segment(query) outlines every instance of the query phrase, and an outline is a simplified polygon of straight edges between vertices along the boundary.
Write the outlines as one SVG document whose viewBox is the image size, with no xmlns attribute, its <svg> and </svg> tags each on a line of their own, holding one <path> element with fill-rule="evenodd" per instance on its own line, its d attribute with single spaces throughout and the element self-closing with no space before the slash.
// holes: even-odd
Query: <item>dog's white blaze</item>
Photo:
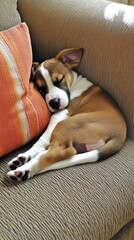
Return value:
<svg viewBox="0 0 134 240">
<path fill-rule="evenodd" d="M 46 102 L 51 112 L 52 112 L 56 111 L 49 105 L 50 100 L 51 100 L 55 98 L 59 98 L 60 100 L 60 108 L 59 108 L 60 110 L 65 108 L 68 105 L 69 101 L 68 97 L 65 91 L 53 85 L 51 78 L 51 77 L 48 70 L 43 67 L 43 64 L 41 64 L 41 69 L 40 67 L 41 72 L 45 79 L 48 89 L 48 94 L 47 92 L 45 99 L 46 97 Z"/>
<path fill-rule="evenodd" d="M 85 78 L 80 75 L 79 77 L 76 72 L 72 71 L 74 79 L 73 83 L 71 87 L 71 100 L 74 99 L 74 98 L 79 96 L 90 87 L 94 84 L 92 83 Z"/>
</svg>

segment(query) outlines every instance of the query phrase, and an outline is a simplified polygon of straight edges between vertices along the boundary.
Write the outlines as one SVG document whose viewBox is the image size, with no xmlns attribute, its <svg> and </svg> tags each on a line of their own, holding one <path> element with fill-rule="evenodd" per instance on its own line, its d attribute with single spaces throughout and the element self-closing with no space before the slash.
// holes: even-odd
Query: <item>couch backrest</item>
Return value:
<svg viewBox="0 0 134 240">
<path fill-rule="evenodd" d="M 17 10 L 17 0 L 0 0 L 0 31 L 7 29 L 16 25 L 20 23 L 21 21 L 20 16 Z"/>
<path fill-rule="evenodd" d="M 61 50 L 70 47 L 84 47 L 85 51 L 83 59 L 79 69 L 79 71 L 93 82 L 101 86 L 113 97 L 120 107 L 126 119 L 128 128 L 128 136 L 134 138 L 134 7 L 101 0 L 70 0 L 72 1 L 64 0 L 57 1 L 53 0 L 51 1 L 37 0 L 18 0 L 18 8 L 24 22 L 26 21 L 30 29 L 33 45 L 34 55 L 34 59 L 41 61 L 47 58 L 51 58 Z"/>
</svg>

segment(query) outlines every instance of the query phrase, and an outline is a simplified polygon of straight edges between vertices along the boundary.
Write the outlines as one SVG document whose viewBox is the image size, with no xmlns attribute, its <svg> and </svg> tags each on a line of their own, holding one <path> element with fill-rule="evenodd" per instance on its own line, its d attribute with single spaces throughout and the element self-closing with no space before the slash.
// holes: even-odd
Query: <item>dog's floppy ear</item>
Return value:
<svg viewBox="0 0 134 240">
<path fill-rule="evenodd" d="M 32 66 L 31 72 L 30 81 L 33 81 L 35 73 L 36 68 L 39 66 L 39 62 L 34 62 L 33 61 Z"/>
<path fill-rule="evenodd" d="M 57 59 L 62 62 L 62 63 L 66 65 L 71 69 L 79 65 L 80 62 L 83 54 L 84 50 L 83 48 L 69 48 L 71 49 L 67 49 L 60 52 L 56 57 L 56 59 Z"/>
</svg>

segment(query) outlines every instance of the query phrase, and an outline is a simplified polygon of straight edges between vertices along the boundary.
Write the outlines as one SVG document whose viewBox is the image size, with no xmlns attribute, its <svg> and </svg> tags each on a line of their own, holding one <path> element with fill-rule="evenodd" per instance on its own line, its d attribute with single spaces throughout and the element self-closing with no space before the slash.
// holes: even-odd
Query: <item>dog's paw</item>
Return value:
<svg viewBox="0 0 134 240">
<path fill-rule="evenodd" d="M 31 156 L 27 155 L 19 154 L 16 158 L 12 159 L 8 164 L 8 167 L 12 170 L 14 170 L 23 165 L 27 162 L 31 160 Z"/>
<path fill-rule="evenodd" d="M 7 173 L 7 177 L 12 181 L 24 181 L 30 178 L 30 171 L 28 170 L 24 170 L 24 171 L 17 169 L 19 170 L 14 171 L 10 171 Z"/>
</svg>

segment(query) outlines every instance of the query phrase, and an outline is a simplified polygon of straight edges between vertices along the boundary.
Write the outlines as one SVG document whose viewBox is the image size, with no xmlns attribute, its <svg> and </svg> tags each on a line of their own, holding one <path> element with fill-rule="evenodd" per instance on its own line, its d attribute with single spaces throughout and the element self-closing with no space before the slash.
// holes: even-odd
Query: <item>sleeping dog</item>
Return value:
<svg viewBox="0 0 134 240">
<path fill-rule="evenodd" d="M 68 167 L 79 164 L 95 162 L 106 158 L 118 152 L 122 147 L 126 138 L 126 124 L 122 114 L 115 103 L 108 94 L 98 86 L 95 85 L 72 70 L 75 67 L 79 65 L 83 54 L 83 48 L 78 49 L 69 49 L 61 51 L 55 58 L 45 61 L 36 68 L 34 75 L 34 81 L 37 88 L 44 98 L 50 111 L 53 113 L 51 117 L 50 122 L 45 132 L 33 146 L 32 148 L 24 153 L 18 155 L 17 157 L 10 161 L 8 165 L 11 170 L 7 175 L 11 180 L 16 181 L 26 180 L 35 175 L 50 170 Z"/>
</svg>

